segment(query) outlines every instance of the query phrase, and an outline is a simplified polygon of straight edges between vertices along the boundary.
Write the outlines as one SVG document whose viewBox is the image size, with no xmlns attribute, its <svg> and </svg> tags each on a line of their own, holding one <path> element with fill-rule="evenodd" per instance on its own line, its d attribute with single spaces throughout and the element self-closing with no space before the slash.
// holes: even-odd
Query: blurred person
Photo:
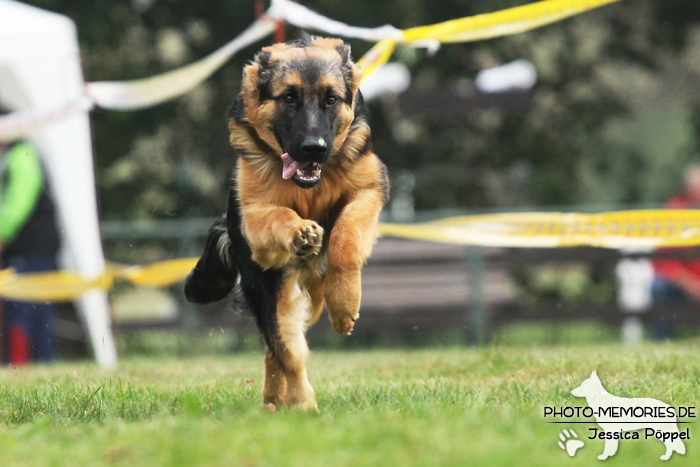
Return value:
<svg viewBox="0 0 700 467">
<path fill-rule="evenodd" d="M 53 203 L 48 193 L 47 185 L 39 155 L 35 148 L 27 142 L 16 141 L 9 143 L 0 142 L 0 268 L 12 268 L 18 273 L 49 271 L 56 269 L 56 257 L 60 244 Z M 54 307 L 46 303 L 15 302 L 7 300 L 2 303 L 2 338 L 2 362 L 19 365 L 35 361 L 46 362 L 52 360 L 54 353 Z M 5 109 L 0 108 L 0 116 L 9 112 Z"/>
<path fill-rule="evenodd" d="M 700 304 L 700 260 L 663 259 L 654 261 L 655 272 L 656 276 L 652 286 L 652 301 L 658 305 L 674 305 L 696 303 Z M 687 167 L 684 172 L 684 189 L 682 193 L 671 199 L 665 204 L 668 209 L 700 209 L 700 164 L 694 164 Z M 659 320 L 652 323 L 652 338 L 659 340 L 671 338 L 671 324 L 666 320 Z"/>
</svg>

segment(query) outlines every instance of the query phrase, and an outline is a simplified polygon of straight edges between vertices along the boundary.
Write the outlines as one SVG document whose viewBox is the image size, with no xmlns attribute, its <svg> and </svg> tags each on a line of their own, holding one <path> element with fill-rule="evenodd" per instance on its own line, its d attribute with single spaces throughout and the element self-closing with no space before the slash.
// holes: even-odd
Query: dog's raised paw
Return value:
<svg viewBox="0 0 700 467">
<path fill-rule="evenodd" d="M 299 226 L 295 227 L 291 245 L 291 250 L 292 254 L 302 257 L 319 254 L 321 250 L 324 230 L 320 225 L 313 221 L 303 221 Z"/>
</svg>

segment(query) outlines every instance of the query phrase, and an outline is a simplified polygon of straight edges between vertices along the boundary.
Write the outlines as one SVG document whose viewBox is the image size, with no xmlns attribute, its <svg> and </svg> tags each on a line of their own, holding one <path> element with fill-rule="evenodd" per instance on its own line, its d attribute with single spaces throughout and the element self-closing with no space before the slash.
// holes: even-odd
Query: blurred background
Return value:
<svg viewBox="0 0 700 467">
<path fill-rule="evenodd" d="M 639 1 L 614 4 L 524 34 L 473 43 L 446 44 L 432 56 L 424 50 L 401 46 L 393 57 L 411 77 L 405 90 L 378 95 L 370 101 L 374 149 L 389 168 L 393 197 L 382 218 L 386 221 L 413 222 L 459 214 L 537 210 L 590 212 L 661 206 L 684 190 L 684 171 L 700 159 L 700 5 L 692 0 Z M 352 338 L 335 336 L 325 318 L 310 334 L 311 346 L 453 345 L 494 342 L 511 345 L 696 337 L 699 321 L 693 301 L 657 307 L 650 300 L 653 271 L 646 256 L 621 265 L 621 252 L 592 249 L 550 250 L 483 249 L 383 239 L 365 272 L 362 317 Z M 100 214 L 106 258 L 115 262 L 139 264 L 200 254 L 208 225 L 223 212 L 234 154 L 228 143 L 225 112 L 239 90 L 242 67 L 270 38 L 240 53 L 211 78 L 183 97 L 147 110 L 118 112 L 96 109 L 91 115 Z M 235 37 L 256 18 L 254 0 L 201 1 L 196 2 L 152 0 L 75 2 L 42 0 L 26 3 L 71 17 L 77 26 L 86 81 L 136 79 L 167 71 L 199 59 Z M 160 352 L 184 355 L 259 348 L 252 326 L 221 305 L 198 309 L 184 303 L 180 286 L 167 289 L 139 289 L 120 283 L 111 297 L 119 347 L 123 355 Z M 517 6 L 526 2 L 501 0 L 447 0 L 327 1 L 302 0 L 302 4 L 326 16 L 357 26 L 374 27 L 389 23 L 404 29 Z M 63 357 L 84 355 L 84 334 L 67 311 L 57 325 Z M 372 44 L 351 40 L 353 56 L 359 59 Z M 286 39 L 298 38 L 300 30 L 287 25 Z M 632 287 L 632 301 L 623 299 L 624 287 Z"/>
</svg>

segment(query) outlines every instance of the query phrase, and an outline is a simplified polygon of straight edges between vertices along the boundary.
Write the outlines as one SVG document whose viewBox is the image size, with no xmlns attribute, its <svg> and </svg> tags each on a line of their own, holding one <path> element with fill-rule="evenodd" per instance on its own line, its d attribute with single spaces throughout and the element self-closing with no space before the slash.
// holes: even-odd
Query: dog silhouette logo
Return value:
<svg viewBox="0 0 700 467">
<path fill-rule="evenodd" d="M 653 437 L 663 442 L 667 451 L 661 456 L 661 460 L 668 460 L 674 452 L 685 455 L 685 445 L 681 439 L 687 439 L 688 433 L 679 431 L 675 413 L 670 405 L 658 400 L 650 398 L 626 398 L 613 395 L 606 391 L 594 370 L 590 376 L 578 387 L 570 392 L 575 396 L 585 398 L 588 405 L 592 410 L 597 423 L 602 429 L 591 428 L 594 437 L 605 440 L 604 452 L 597 459 L 604 460 L 616 453 L 620 439 L 640 439 L 637 430 L 644 430 L 645 438 Z"/>
</svg>

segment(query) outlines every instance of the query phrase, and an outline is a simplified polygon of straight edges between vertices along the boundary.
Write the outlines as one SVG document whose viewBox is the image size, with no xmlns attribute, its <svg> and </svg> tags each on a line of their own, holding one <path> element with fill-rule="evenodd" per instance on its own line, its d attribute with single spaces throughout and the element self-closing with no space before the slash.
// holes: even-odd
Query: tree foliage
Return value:
<svg viewBox="0 0 700 467">
<path fill-rule="evenodd" d="M 394 173 L 407 169 L 416 175 L 416 200 L 418 208 L 491 208 L 499 206 L 661 202 L 680 189 L 680 172 L 699 152 L 700 100 L 696 87 L 700 73 L 700 3 L 691 0 L 641 1 L 614 4 L 532 32 L 470 44 L 447 44 L 430 58 L 423 51 L 402 47 L 394 57 L 408 64 L 413 74 L 412 92 L 429 93 L 445 89 L 460 93 L 474 93 L 473 79 L 477 71 L 524 57 L 534 62 L 540 76 L 526 111 L 513 114 L 496 108 L 471 110 L 456 118 L 444 119 L 405 115 L 392 99 L 372 105 L 375 150 Z M 209 80 L 184 97 L 151 109 L 127 113 L 96 110 L 92 116 L 95 153 L 102 217 L 108 219 L 213 216 L 223 211 L 233 155 L 228 143 L 224 112 L 239 90 L 242 66 L 263 43 L 242 52 Z M 255 18 L 252 1 L 200 2 L 137 0 L 131 2 L 32 0 L 34 5 L 71 16 L 77 24 L 86 78 L 90 81 L 140 78 L 166 71 L 203 57 L 241 32 Z M 376 26 L 388 23 L 403 28 L 498 10 L 527 2 L 499 0 L 368 1 L 312 0 L 300 2 L 327 16 L 358 26 Z M 371 44 L 351 40 L 354 57 L 360 57 Z M 288 38 L 297 37 L 300 31 L 287 26 Z"/>
</svg>

